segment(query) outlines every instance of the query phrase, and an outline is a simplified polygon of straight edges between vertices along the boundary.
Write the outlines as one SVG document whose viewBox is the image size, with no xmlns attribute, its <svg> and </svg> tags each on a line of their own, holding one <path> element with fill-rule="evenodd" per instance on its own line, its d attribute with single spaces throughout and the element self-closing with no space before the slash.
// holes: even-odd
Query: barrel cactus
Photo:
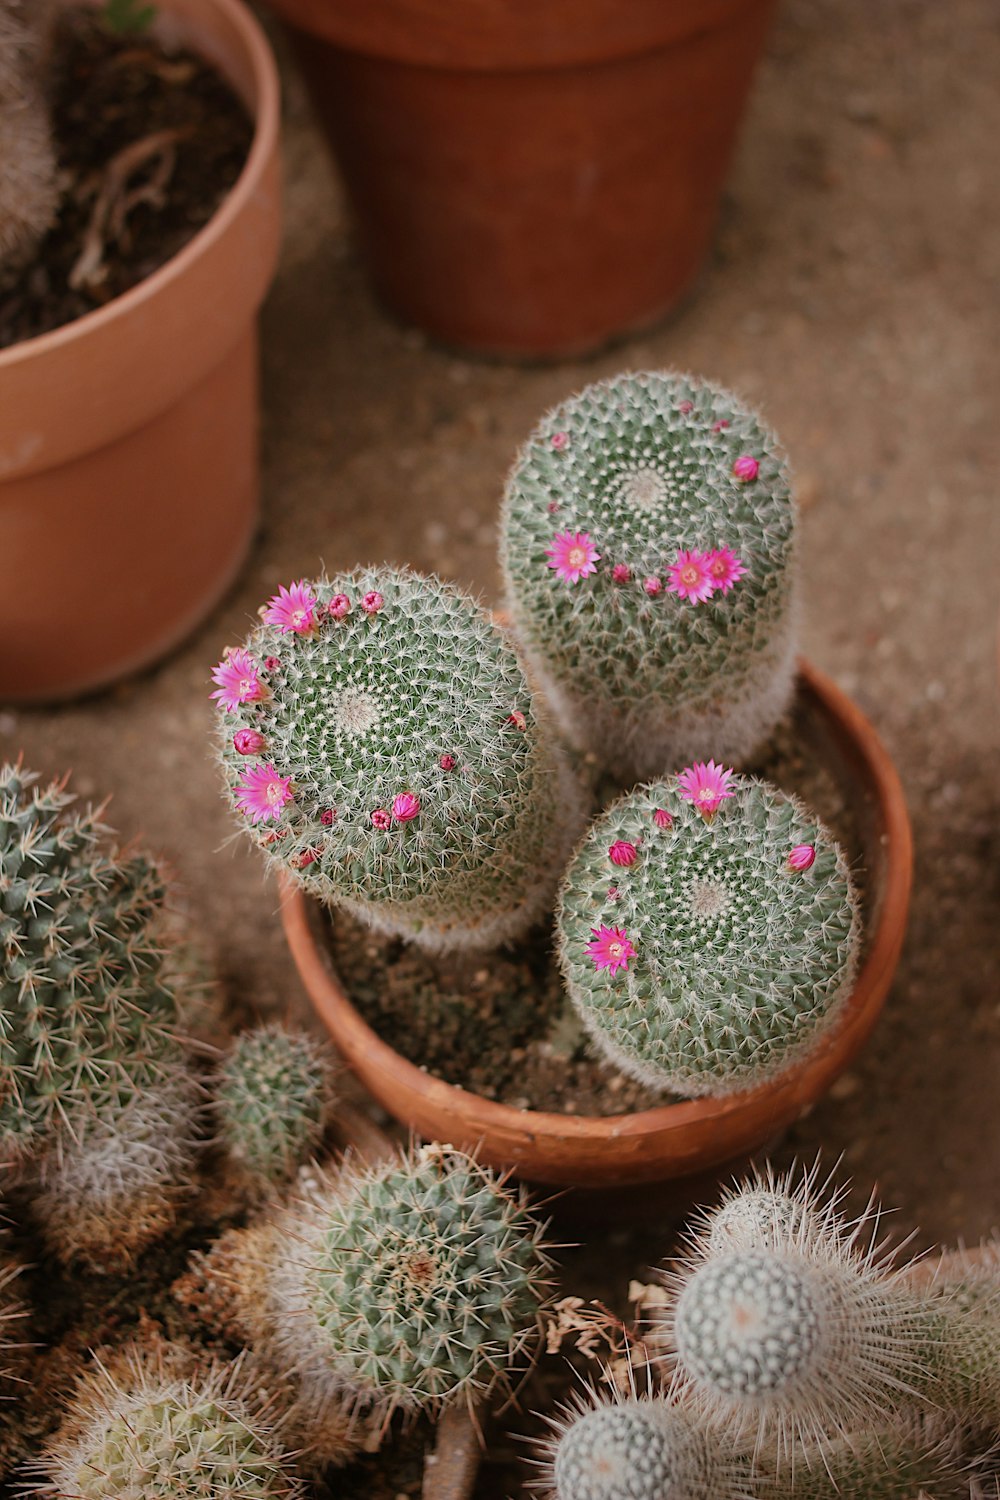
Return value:
<svg viewBox="0 0 1000 1500">
<path fill-rule="evenodd" d="M 720 1094 L 756 1086 L 791 1066 L 837 1020 L 854 978 L 861 932 L 858 903 L 842 852 L 822 824 L 800 801 L 759 780 L 738 776 L 709 762 L 636 790 L 612 805 L 591 827 L 562 881 L 558 917 L 560 959 L 570 995 L 598 1049 L 624 1071 L 649 1084 L 687 1095 Z"/>
<path fill-rule="evenodd" d="M 413 938 L 427 948 L 489 947 L 519 933 L 543 914 L 582 819 L 579 790 L 559 756 L 511 644 L 468 595 L 433 578 L 383 566 L 281 588 L 244 647 L 228 652 L 214 672 L 224 774 L 236 814 L 258 844 L 311 893 L 347 908 L 376 928 Z"/>
<path fill-rule="evenodd" d="M 48 14 L 52 8 L 47 0 L 0 0 L 0 161 L 4 162 L 0 179 L 0 267 L 25 260 L 54 219 L 58 200 L 55 154 L 41 76 L 41 57 Z"/>
<path fill-rule="evenodd" d="M 647 779 L 707 755 L 743 761 L 775 726 L 791 699 L 795 657 L 794 511 L 786 466 L 775 439 L 755 414 L 728 391 L 704 381 L 673 373 L 640 373 L 595 383 L 545 415 L 527 442 L 510 473 L 503 507 L 501 557 L 509 608 L 531 664 L 569 736 L 626 780 Z"/>
</svg>

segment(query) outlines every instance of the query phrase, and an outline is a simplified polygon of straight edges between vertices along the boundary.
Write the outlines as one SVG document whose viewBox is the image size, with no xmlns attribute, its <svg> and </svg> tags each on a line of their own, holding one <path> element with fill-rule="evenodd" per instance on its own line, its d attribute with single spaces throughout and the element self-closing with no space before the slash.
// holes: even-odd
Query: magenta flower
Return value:
<svg viewBox="0 0 1000 1500">
<path fill-rule="evenodd" d="M 553 449 L 557 451 L 563 451 L 569 446 L 569 435 L 565 432 L 560 431 L 553 434 L 550 441 Z"/>
<path fill-rule="evenodd" d="M 790 852 L 787 859 L 787 868 L 793 872 L 801 872 L 810 868 L 816 859 L 816 850 L 813 844 L 801 844 L 794 847 Z"/>
<path fill-rule="evenodd" d="M 742 561 L 729 547 L 711 550 L 706 556 L 707 569 L 714 589 L 726 594 L 736 582 L 746 574 L 748 570 Z"/>
<path fill-rule="evenodd" d="M 271 763 L 263 763 L 245 769 L 241 780 L 237 784 L 237 809 L 250 817 L 253 824 L 268 819 L 277 820 L 286 804 L 292 800 L 291 778 L 282 778 Z"/>
<path fill-rule="evenodd" d="M 331 827 L 337 817 L 337 809 L 329 807 L 322 810 L 320 817 L 320 822 L 323 827 Z"/>
<path fill-rule="evenodd" d="M 731 425 L 729 419 L 720 419 L 713 424 L 712 430 L 716 432 L 720 432 L 726 429 Z"/>
<path fill-rule="evenodd" d="M 333 618 L 339 620 L 343 618 L 350 612 L 351 604 L 349 597 L 343 593 L 336 593 L 330 600 L 327 606 L 328 613 Z"/>
<path fill-rule="evenodd" d="M 678 406 L 678 411 L 684 415 L 688 415 L 694 408 L 694 403 L 689 400 L 682 400 Z"/>
<path fill-rule="evenodd" d="M 561 580 L 573 584 L 596 572 L 596 564 L 600 557 L 589 534 L 585 532 L 569 533 L 556 533 L 545 555 L 549 558 L 548 567 L 556 572 Z"/>
<path fill-rule="evenodd" d="M 269 656 L 265 658 L 264 664 L 266 669 L 270 672 L 276 671 L 281 666 L 280 658 L 273 656 Z"/>
<path fill-rule="evenodd" d="M 711 595 L 715 587 L 708 568 L 708 554 L 700 551 L 680 550 L 675 563 L 668 568 L 668 591 L 695 604 L 706 601 Z"/>
<path fill-rule="evenodd" d="M 632 866 L 637 858 L 637 848 L 635 844 L 625 840 L 617 840 L 608 848 L 608 855 L 612 863 L 617 866 L 627 868 Z"/>
<path fill-rule="evenodd" d="M 560 503 L 558 500 L 552 499 L 547 502 L 547 512 L 550 514 L 555 514 L 560 508 Z"/>
<path fill-rule="evenodd" d="M 615 565 L 612 570 L 612 578 L 615 583 L 620 584 L 625 584 L 630 582 L 632 575 L 630 567 L 620 563 Z"/>
<path fill-rule="evenodd" d="M 421 809 L 421 805 L 419 797 L 409 791 L 396 796 L 392 805 L 392 817 L 399 823 L 411 821 L 417 817 Z"/>
<path fill-rule="evenodd" d="M 275 626 L 283 633 L 308 634 L 314 630 L 316 622 L 314 612 L 318 600 L 303 579 L 286 588 L 281 585 L 277 594 L 269 600 L 263 615 L 265 623 Z"/>
<path fill-rule="evenodd" d="M 455 758 L 449 753 L 443 753 L 439 759 L 439 765 L 442 770 L 447 771 L 451 771 L 455 768 L 456 764 Z"/>
<path fill-rule="evenodd" d="M 711 820 L 723 800 L 730 798 L 735 794 L 729 783 L 735 774 L 732 769 L 725 769 L 711 761 L 707 763 L 700 762 L 678 773 L 678 785 L 682 797 L 693 804 L 707 820 Z"/>
<path fill-rule="evenodd" d="M 654 822 L 658 828 L 665 830 L 673 827 L 673 818 L 670 812 L 661 808 L 654 809 L 653 818 Z"/>
<path fill-rule="evenodd" d="M 211 680 L 217 684 L 217 689 L 210 696 L 218 701 L 225 710 L 234 711 L 240 704 L 259 701 L 264 698 L 267 691 L 259 679 L 259 668 L 257 663 L 243 647 L 226 651 L 222 660 L 213 671 Z"/>
<path fill-rule="evenodd" d="M 617 901 L 620 897 L 620 890 L 615 886 L 610 886 L 607 890 L 607 899 L 610 901 Z"/>
<path fill-rule="evenodd" d="M 240 755 L 255 754 L 264 748 L 265 742 L 264 736 L 256 730 L 248 728 L 243 728 L 236 731 L 233 737 L 233 746 Z"/>
<path fill-rule="evenodd" d="M 362 599 L 362 608 L 364 612 L 370 615 L 375 615 L 382 609 L 384 602 L 383 596 L 378 590 L 373 590 L 366 593 Z"/>
<path fill-rule="evenodd" d="M 371 814 L 371 822 L 373 827 L 380 831 L 386 831 L 391 827 L 392 819 L 391 814 L 383 808 L 377 808 Z"/>
<path fill-rule="evenodd" d="M 524 731 L 527 725 L 526 716 L 519 710 L 513 710 L 505 722 L 518 731 Z"/>
<path fill-rule="evenodd" d="M 760 465 L 758 460 L 750 455 L 741 455 L 735 461 L 732 468 L 732 472 L 735 478 L 742 482 L 751 482 L 758 477 Z"/>
<path fill-rule="evenodd" d="M 648 596 L 652 598 L 656 597 L 661 593 L 663 586 L 661 579 L 659 577 L 651 576 L 644 579 L 643 583 L 643 587 Z"/>
<path fill-rule="evenodd" d="M 603 925 L 591 930 L 592 940 L 584 949 L 597 969 L 607 968 L 613 975 L 619 968 L 627 969 L 629 959 L 634 956 L 636 951 L 624 930 Z"/>
</svg>

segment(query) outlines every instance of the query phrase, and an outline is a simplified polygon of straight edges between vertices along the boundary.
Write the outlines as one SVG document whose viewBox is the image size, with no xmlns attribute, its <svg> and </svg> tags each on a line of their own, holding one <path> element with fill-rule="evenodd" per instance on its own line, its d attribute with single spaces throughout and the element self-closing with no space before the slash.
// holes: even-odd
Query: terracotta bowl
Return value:
<svg viewBox="0 0 1000 1500">
<path fill-rule="evenodd" d="M 693 1178 L 737 1161 L 773 1141 L 820 1098 L 856 1055 L 874 1026 L 890 985 L 902 946 L 911 883 L 912 845 L 908 815 L 897 772 L 866 717 L 832 681 L 803 661 L 798 686 L 809 747 L 847 792 L 858 810 L 868 888 L 866 947 L 861 968 L 841 1023 L 809 1056 L 769 1085 L 722 1099 L 698 1099 L 605 1118 L 526 1111 L 486 1099 L 428 1075 L 381 1040 L 352 1006 L 333 968 L 323 926 L 337 917 L 309 898 L 289 878 L 282 883 L 282 917 L 289 947 L 309 996 L 349 1066 L 377 1102 L 416 1135 L 476 1151 L 482 1161 L 497 1169 L 512 1169 L 523 1181 L 566 1188 L 619 1189 Z"/>
</svg>

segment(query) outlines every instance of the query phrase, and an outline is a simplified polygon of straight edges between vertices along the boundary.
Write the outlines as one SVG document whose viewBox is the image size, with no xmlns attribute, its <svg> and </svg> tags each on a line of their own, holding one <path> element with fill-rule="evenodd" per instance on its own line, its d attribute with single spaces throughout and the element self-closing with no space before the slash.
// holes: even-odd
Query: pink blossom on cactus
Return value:
<svg viewBox="0 0 1000 1500">
<path fill-rule="evenodd" d="M 257 754 L 265 745 L 264 736 L 256 730 L 248 728 L 243 728 L 236 731 L 233 737 L 233 746 L 240 755 Z"/>
<path fill-rule="evenodd" d="M 439 759 L 439 765 L 442 770 L 447 771 L 451 771 L 455 768 L 456 764 L 455 758 L 449 753 L 443 753 Z"/>
<path fill-rule="evenodd" d="M 569 533 L 556 533 L 545 555 L 549 560 L 548 565 L 562 581 L 574 584 L 596 572 L 596 564 L 600 557 L 589 534 L 585 532 Z"/>
<path fill-rule="evenodd" d="M 679 772 L 677 780 L 681 796 L 693 804 L 708 821 L 712 818 L 724 799 L 732 798 L 735 790 L 729 785 L 735 773 L 732 769 L 725 769 L 711 760 L 706 763 L 700 762 Z"/>
<path fill-rule="evenodd" d="M 620 584 L 625 584 L 631 581 L 632 574 L 629 565 L 619 563 L 614 565 L 612 572 L 612 578 L 615 583 Z"/>
<path fill-rule="evenodd" d="M 720 432 L 726 429 L 731 425 L 729 419 L 721 419 L 713 423 L 712 431 L 716 432 Z"/>
<path fill-rule="evenodd" d="M 333 825 L 337 815 L 337 809 L 330 807 L 323 809 L 320 815 L 320 822 L 322 826 L 329 827 Z"/>
<path fill-rule="evenodd" d="M 742 482 L 751 482 L 758 477 L 760 465 L 758 460 L 750 455 L 741 455 L 735 461 L 732 468 L 732 472 L 735 478 Z"/>
<path fill-rule="evenodd" d="M 560 508 L 560 502 L 555 499 L 550 499 L 547 503 L 547 512 L 550 514 L 555 514 Z"/>
<path fill-rule="evenodd" d="M 315 628 L 315 610 L 317 603 L 316 597 L 303 579 L 286 588 L 280 585 L 278 593 L 269 600 L 263 615 L 265 623 L 275 626 L 283 633 L 293 633 L 299 635 L 310 634 Z"/>
<path fill-rule="evenodd" d="M 632 866 L 637 858 L 637 846 L 631 842 L 624 840 L 617 840 L 608 848 L 608 855 L 612 863 L 620 867 L 627 868 Z"/>
<path fill-rule="evenodd" d="M 627 969 L 629 959 L 634 956 L 636 951 L 624 929 L 602 925 L 597 928 L 591 929 L 592 941 L 586 945 L 585 951 L 597 969 L 607 968 L 613 975 L 619 968 Z"/>
<path fill-rule="evenodd" d="M 689 415 L 694 408 L 694 403 L 690 400 L 682 400 L 678 406 L 678 410 L 682 415 Z"/>
<path fill-rule="evenodd" d="M 707 568 L 715 590 L 727 593 L 748 571 L 744 563 L 729 547 L 711 550 L 706 556 Z"/>
<path fill-rule="evenodd" d="M 383 594 L 376 590 L 366 592 L 361 601 L 364 612 L 370 615 L 375 615 L 382 609 L 384 602 Z"/>
<path fill-rule="evenodd" d="M 406 822 L 411 821 L 419 815 L 421 804 L 419 797 L 411 792 L 404 792 L 395 797 L 392 806 L 392 815 L 396 822 Z"/>
<path fill-rule="evenodd" d="M 506 721 L 510 726 L 519 731 L 524 731 L 527 725 L 526 716 L 519 710 L 515 710 L 511 712 Z"/>
<path fill-rule="evenodd" d="M 614 886 L 609 886 L 607 890 L 607 900 L 614 902 L 620 898 L 620 892 L 618 887 Z"/>
<path fill-rule="evenodd" d="M 706 601 L 716 588 L 708 570 L 708 554 L 700 551 L 680 550 L 675 563 L 668 568 L 668 591 L 694 604 Z"/>
<path fill-rule="evenodd" d="M 377 808 L 371 812 L 371 822 L 373 827 L 380 831 L 386 831 L 391 827 L 392 821 L 391 813 L 381 808 Z"/>
<path fill-rule="evenodd" d="M 656 597 L 662 592 L 663 586 L 662 581 L 659 577 L 653 576 L 644 578 L 643 587 L 648 596 L 652 598 Z"/>
<path fill-rule="evenodd" d="M 552 434 L 551 439 L 551 445 L 554 450 L 559 451 L 563 451 L 569 446 L 569 435 L 563 431 Z"/>
<path fill-rule="evenodd" d="M 218 701 L 225 710 L 234 711 L 240 704 L 259 701 L 264 698 L 266 691 L 258 676 L 259 668 L 257 663 L 244 648 L 228 649 L 221 662 L 213 669 L 212 680 L 218 687 L 210 696 Z"/>
<path fill-rule="evenodd" d="M 350 612 L 351 604 L 349 597 L 343 593 L 336 593 L 330 600 L 327 606 L 328 613 L 333 618 L 339 620 L 343 618 Z"/>
<path fill-rule="evenodd" d="M 670 829 L 673 825 L 673 818 L 670 812 L 665 809 L 658 808 L 654 810 L 653 819 L 657 827 L 663 830 Z"/>
<path fill-rule="evenodd" d="M 280 658 L 272 655 L 265 658 L 264 665 L 267 671 L 272 672 L 277 670 L 281 666 Z"/>
<path fill-rule="evenodd" d="M 322 851 L 315 848 L 309 848 L 302 851 L 297 855 L 290 859 L 290 863 L 297 869 L 304 869 L 319 859 Z"/>
<path fill-rule="evenodd" d="M 787 868 L 793 872 L 801 872 L 809 869 L 815 861 L 816 855 L 815 845 L 809 844 L 801 844 L 794 847 L 790 852 L 787 858 Z"/>
<path fill-rule="evenodd" d="M 262 763 L 245 769 L 242 778 L 237 784 L 237 809 L 250 817 L 253 824 L 270 819 L 277 820 L 286 804 L 292 800 L 291 777 L 282 778 L 271 763 Z"/>
</svg>

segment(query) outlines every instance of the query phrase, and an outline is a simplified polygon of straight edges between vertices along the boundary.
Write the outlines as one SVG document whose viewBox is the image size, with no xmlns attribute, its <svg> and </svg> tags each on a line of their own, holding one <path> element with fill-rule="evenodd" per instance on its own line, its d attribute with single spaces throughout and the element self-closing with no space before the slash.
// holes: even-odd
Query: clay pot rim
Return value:
<svg viewBox="0 0 1000 1500">
<path fill-rule="evenodd" d="M 762 1114 L 773 1122 L 773 1133 L 800 1116 L 850 1063 L 869 1033 L 881 1009 L 902 945 L 912 880 L 912 834 L 903 791 L 896 768 L 866 716 L 834 682 L 801 658 L 798 678 L 825 709 L 846 754 L 875 797 L 887 856 L 864 957 L 841 1023 L 816 1049 L 772 1083 L 727 1097 L 688 1100 L 621 1115 L 598 1117 L 518 1110 L 440 1080 L 397 1053 L 367 1025 L 351 1003 L 318 943 L 309 918 L 315 904 L 289 875 L 280 874 L 281 915 L 287 941 L 301 979 L 314 1006 L 355 1075 L 396 1118 L 410 1125 L 421 1110 L 451 1115 L 465 1143 L 481 1140 L 484 1161 L 498 1154 L 486 1141 L 493 1132 L 510 1141 L 509 1158 L 525 1179 L 566 1185 L 613 1186 L 658 1181 L 722 1163 L 761 1143 L 759 1124 Z M 663 1138 L 681 1136 L 691 1126 L 704 1135 L 722 1127 L 718 1152 L 678 1141 L 675 1164 L 663 1166 Z M 579 1180 L 566 1175 L 566 1160 L 574 1144 L 584 1149 L 590 1164 Z M 563 1165 L 545 1163 L 545 1146 L 555 1147 Z M 590 1147 L 606 1147 L 607 1159 L 595 1166 Z M 744 1141 L 739 1129 L 745 1118 L 747 1131 L 756 1119 L 758 1126 Z M 388 1086 L 375 1091 L 367 1077 L 377 1077 Z M 616 1147 L 628 1146 L 625 1157 L 616 1160 Z M 526 1143 L 520 1157 L 515 1141 Z"/>
<path fill-rule="evenodd" d="M 165 294 L 174 282 L 184 277 L 192 263 L 200 259 L 211 244 L 225 236 L 248 195 L 256 191 L 268 161 L 277 149 L 280 126 L 280 83 L 270 48 L 260 24 L 242 0 L 202 0 L 203 4 L 221 14 L 239 32 L 251 63 L 254 91 L 253 98 L 243 93 L 230 78 L 226 79 L 250 112 L 254 126 L 250 147 L 237 180 L 211 218 L 168 261 L 112 301 L 46 333 L 21 341 L 0 351 L 0 372 L 52 355 L 63 346 L 131 316 L 141 305 Z M 168 24 L 174 23 L 169 0 L 158 0 Z M 208 51 L 204 59 L 218 69 L 218 64 Z M 81 5 L 96 5 L 99 0 L 80 0 Z"/>
</svg>

